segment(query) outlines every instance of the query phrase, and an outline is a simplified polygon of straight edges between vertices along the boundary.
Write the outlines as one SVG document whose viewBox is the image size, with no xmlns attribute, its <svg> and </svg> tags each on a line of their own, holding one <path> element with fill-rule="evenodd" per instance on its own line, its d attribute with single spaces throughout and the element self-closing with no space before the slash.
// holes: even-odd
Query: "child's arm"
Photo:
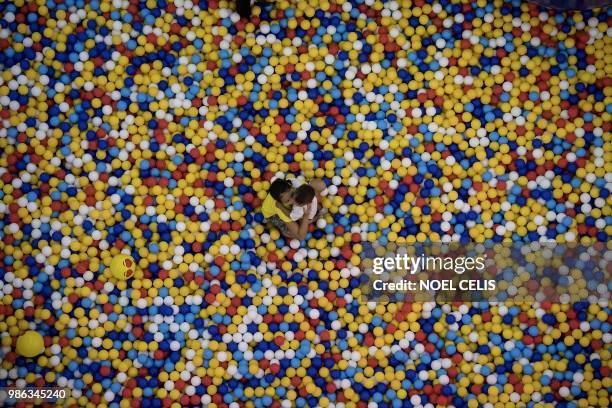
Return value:
<svg viewBox="0 0 612 408">
<path fill-rule="evenodd" d="M 281 211 L 286 215 L 290 217 L 291 213 L 291 210 L 287 208 L 283 205 L 281 203 L 277 202 L 276 205 L 278 209 L 279 207 Z"/>
<path fill-rule="evenodd" d="M 287 237 L 293 239 L 304 240 L 308 231 L 308 228 L 310 224 L 308 217 L 304 217 L 298 222 L 292 222 L 287 224 L 287 233 L 288 231 Z"/>
<path fill-rule="evenodd" d="M 316 195 L 325 195 L 327 186 L 325 184 L 321 179 L 312 179 L 309 184 L 315 191 Z"/>
</svg>

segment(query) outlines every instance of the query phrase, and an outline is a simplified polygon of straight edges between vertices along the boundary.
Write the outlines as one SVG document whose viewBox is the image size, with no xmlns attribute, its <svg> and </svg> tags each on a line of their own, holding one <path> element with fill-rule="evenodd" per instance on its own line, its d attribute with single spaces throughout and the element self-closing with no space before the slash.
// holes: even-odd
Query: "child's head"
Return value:
<svg viewBox="0 0 612 408">
<path fill-rule="evenodd" d="M 271 183 L 269 194 L 277 201 L 283 203 L 290 203 L 292 194 L 291 193 L 291 187 L 290 183 L 283 179 L 276 179 Z"/>
<path fill-rule="evenodd" d="M 310 185 L 304 184 L 306 185 L 302 185 L 296 189 L 293 196 L 296 204 L 301 205 L 306 205 L 312 202 L 315 196 L 315 191 Z"/>
</svg>

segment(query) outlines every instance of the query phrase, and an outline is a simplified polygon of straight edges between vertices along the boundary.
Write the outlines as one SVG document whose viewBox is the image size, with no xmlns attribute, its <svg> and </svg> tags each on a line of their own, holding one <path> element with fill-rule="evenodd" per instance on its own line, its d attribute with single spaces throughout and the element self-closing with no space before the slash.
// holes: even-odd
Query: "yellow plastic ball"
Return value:
<svg viewBox="0 0 612 408">
<path fill-rule="evenodd" d="M 124 254 L 119 254 L 114 256 L 110 264 L 110 270 L 113 277 L 119 280 L 126 280 L 134 276 L 136 264 L 134 260 L 131 256 Z"/>
<path fill-rule="evenodd" d="M 30 330 L 21 335 L 17 340 L 16 345 L 16 349 L 17 353 L 24 357 L 32 358 L 42 353 L 45 349 L 44 342 L 42 335 L 35 331 Z"/>
</svg>

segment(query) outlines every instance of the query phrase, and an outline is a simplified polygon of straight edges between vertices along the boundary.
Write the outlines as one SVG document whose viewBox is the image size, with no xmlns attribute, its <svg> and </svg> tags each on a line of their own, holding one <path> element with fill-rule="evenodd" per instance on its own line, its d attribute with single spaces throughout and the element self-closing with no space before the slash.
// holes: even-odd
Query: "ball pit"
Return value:
<svg viewBox="0 0 612 408">
<path fill-rule="evenodd" d="M 359 302 L 359 253 L 362 242 L 469 241 L 607 241 L 612 233 L 611 40 L 611 10 L 564 14 L 513 1 L 389 1 L 373 0 L 302 2 L 276 1 L 274 5 L 255 6 L 252 21 L 240 20 L 229 2 L 214 0 L 137 0 L 0 1 L 0 268 L 2 296 L 0 303 L 0 385 L 54 385 L 70 389 L 70 406 L 343 406 L 519 405 L 608 406 L 610 386 L 610 306 L 594 304 L 363 304 Z M 264 227 L 258 209 L 273 176 L 280 172 L 324 179 L 330 190 L 323 203 L 329 211 L 302 243 L 290 242 Z M 17 338 L 32 329 L 43 336 L 45 351 L 35 359 L 16 354 Z M 132 279 L 118 281 L 109 269 L 112 257 L 130 253 L 136 265 Z"/>
</svg>

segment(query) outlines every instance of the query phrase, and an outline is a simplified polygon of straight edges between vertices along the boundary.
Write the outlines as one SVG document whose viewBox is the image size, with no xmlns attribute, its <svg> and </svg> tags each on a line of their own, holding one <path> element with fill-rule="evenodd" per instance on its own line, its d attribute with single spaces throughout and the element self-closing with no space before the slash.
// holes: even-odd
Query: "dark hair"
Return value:
<svg viewBox="0 0 612 408">
<path fill-rule="evenodd" d="M 301 205 L 305 205 L 309 203 L 314 199 L 315 195 L 315 191 L 310 185 L 306 185 L 306 184 L 299 187 L 295 190 L 295 200 L 297 204 Z"/>
<path fill-rule="evenodd" d="M 250 18 L 252 14 L 252 7 L 251 0 L 237 0 L 236 3 L 236 10 L 242 18 Z"/>
<path fill-rule="evenodd" d="M 280 195 L 285 192 L 289 190 L 291 186 L 286 180 L 282 179 L 277 179 L 272 182 L 272 183 L 270 187 L 269 193 L 276 201 L 280 201 Z"/>
</svg>

